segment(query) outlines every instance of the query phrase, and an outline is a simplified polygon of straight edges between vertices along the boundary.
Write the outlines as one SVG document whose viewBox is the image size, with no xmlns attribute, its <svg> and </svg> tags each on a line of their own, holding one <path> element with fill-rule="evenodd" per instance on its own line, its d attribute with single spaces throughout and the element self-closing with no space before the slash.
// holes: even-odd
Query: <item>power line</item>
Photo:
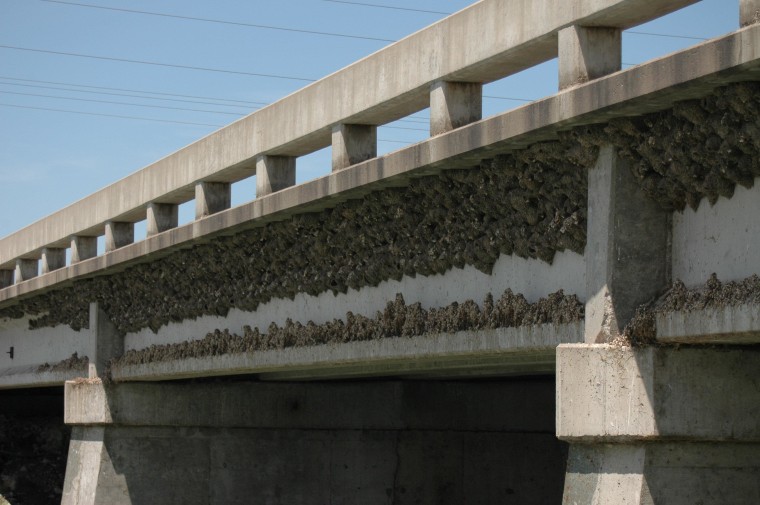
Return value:
<svg viewBox="0 0 760 505">
<path fill-rule="evenodd" d="M 38 97 L 58 99 L 85 102 L 122 105 L 149 108 L 196 112 L 232 115 L 238 117 L 244 116 L 245 114 L 223 111 L 218 111 L 199 109 L 194 109 L 144 104 L 140 104 L 125 102 L 102 100 L 91 99 L 50 95 L 30 93 L 25 93 L 0 90 L 0 94 L 10 94 L 14 95 Z"/>
<path fill-rule="evenodd" d="M 340 0 L 322 0 L 328 2 L 345 4 L 362 6 L 397 10 L 417 12 L 434 14 L 447 15 L 453 14 L 450 12 L 436 11 L 401 7 L 386 5 L 367 3 L 350 1 Z"/>
<path fill-rule="evenodd" d="M 317 31 L 276 26 L 255 24 L 225 20 L 187 16 L 147 11 L 102 6 L 98 5 L 58 0 L 39 0 L 43 2 L 89 8 L 135 14 L 161 17 L 203 22 L 239 26 L 262 29 L 292 32 L 315 35 L 357 39 L 385 42 L 396 42 L 391 39 L 331 32 Z"/>
<path fill-rule="evenodd" d="M 528 102 L 532 102 L 536 100 L 534 100 L 522 98 L 508 97 L 493 96 L 487 95 L 483 95 L 483 98 L 491 99 L 506 100 L 515 101 Z"/>
<path fill-rule="evenodd" d="M 47 84 L 81 87 L 87 88 L 129 92 L 188 98 L 233 102 L 248 105 L 265 105 L 269 102 L 264 102 L 237 100 L 232 99 L 190 95 L 142 90 L 87 85 L 83 84 L 63 82 L 49 81 L 17 78 L 4 76 L 0 76 L 0 79 Z M 216 104 L 208 102 L 188 102 L 191 103 L 201 103 L 215 105 L 225 105 L 223 104 Z M 155 99 L 151 97 L 143 97 L 147 98 Z M 123 95 L 126 96 L 133 96 L 131 95 Z"/>
<path fill-rule="evenodd" d="M 626 31 L 625 33 L 637 35 L 664 37 L 684 39 L 705 41 L 709 39 L 707 38 L 700 37 L 666 34 L 650 32 L 630 31 Z"/>
<path fill-rule="evenodd" d="M 0 48 L 22 51 L 42 53 L 76 57 L 119 62 L 184 69 L 230 74 L 242 75 L 290 80 L 306 82 L 313 82 L 316 80 L 299 77 L 259 73 L 202 67 L 139 60 L 83 54 L 68 52 L 39 49 L 5 45 L 0 45 Z"/>
<path fill-rule="evenodd" d="M 77 114 L 82 115 L 96 116 L 134 120 L 149 121 L 156 122 L 180 124 L 202 126 L 221 127 L 225 125 L 201 123 L 181 121 L 157 119 L 151 118 L 118 115 L 88 112 L 68 110 L 17 105 L 4 103 L 0 103 L 0 106 L 43 111 Z"/>
</svg>

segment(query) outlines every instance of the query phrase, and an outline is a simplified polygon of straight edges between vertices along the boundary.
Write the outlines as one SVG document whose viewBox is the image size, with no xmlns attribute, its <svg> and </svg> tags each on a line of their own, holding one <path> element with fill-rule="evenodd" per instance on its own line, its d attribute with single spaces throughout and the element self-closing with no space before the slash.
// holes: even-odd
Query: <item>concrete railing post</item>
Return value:
<svg viewBox="0 0 760 505">
<path fill-rule="evenodd" d="M 256 164 L 256 196 L 259 197 L 267 195 L 295 185 L 296 177 L 296 158 L 287 156 L 269 156 L 266 155 L 257 157 Z"/>
<path fill-rule="evenodd" d="M 14 283 L 14 270 L 6 269 L 2 269 L 0 272 L 0 289 L 12 286 Z"/>
<path fill-rule="evenodd" d="M 740 0 L 740 26 L 743 27 L 760 22 L 760 0 Z"/>
<path fill-rule="evenodd" d="M 134 242 L 134 224 L 130 222 L 122 222 L 108 221 L 105 225 L 105 252 L 107 253 L 130 244 Z"/>
<path fill-rule="evenodd" d="M 559 89 L 562 90 L 609 74 L 620 70 L 622 65 L 622 43 L 621 30 L 617 28 L 597 27 L 587 27 L 574 25 L 560 30 L 558 36 Z"/>
<path fill-rule="evenodd" d="M 435 136 L 458 128 L 482 119 L 482 83 L 438 81 L 431 85 L 430 100 L 430 135 Z"/>
<path fill-rule="evenodd" d="M 178 205 L 174 204 L 161 203 L 151 202 L 147 208 L 147 217 L 146 236 L 152 236 L 178 226 Z"/>
<path fill-rule="evenodd" d="M 71 265 L 97 256 L 97 237 L 85 236 L 73 236 L 71 239 Z"/>
<path fill-rule="evenodd" d="M 337 171 L 367 160 L 377 157 L 377 127 L 373 125 L 368 125 L 346 124 L 341 123 L 332 127 L 332 171 Z"/>
<path fill-rule="evenodd" d="M 231 184 L 224 182 L 212 182 L 202 181 L 195 184 L 195 218 L 199 219 L 219 212 L 230 208 L 231 204 Z"/>
<path fill-rule="evenodd" d="M 47 247 L 43 249 L 41 261 L 41 271 L 43 274 L 65 267 L 66 261 L 66 250 L 62 248 L 49 248 Z"/>
<path fill-rule="evenodd" d="M 597 165 L 588 172 L 588 211 L 586 257 L 585 343 L 600 343 L 609 342 L 619 335 L 635 313 L 638 306 L 654 298 L 667 286 L 669 271 L 668 243 L 669 231 L 669 215 L 654 200 L 646 196 L 631 172 L 627 162 L 619 157 L 614 147 L 606 146 L 600 150 Z"/>
<path fill-rule="evenodd" d="M 39 272 L 39 260 L 35 259 L 30 259 L 20 258 L 16 260 L 15 279 L 15 283 L 19 283 L 33 278 L 38 276 Z"/>
</svg>

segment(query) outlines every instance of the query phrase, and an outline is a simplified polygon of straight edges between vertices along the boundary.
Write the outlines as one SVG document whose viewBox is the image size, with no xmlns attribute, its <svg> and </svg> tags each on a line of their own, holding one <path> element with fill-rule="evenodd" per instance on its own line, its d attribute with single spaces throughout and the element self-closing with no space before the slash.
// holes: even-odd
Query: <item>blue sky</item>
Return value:
<svg viewBox="0 0 760 505">
<path fill-rule="evenodd" d="M 0 105 L 0 146 L 0 238 L 101 188 L 202 137 L 233 120 L 255 109 L 255 105 L 219 101 L 271 102 L 306 85 L 303 81 L 125 63 L 0 48 Z M 111 11 L 40 0 L 0 0 L 0 45 L 296 77 L 318 79 L 384 47 L 387 42 L 280 31 Z M 440 14 L 378 8 L 317 0 L 70 0 L 93 5 L 396 40 L 444 17 Z M 705 0 L 693 6 L 633 30 L 645 32 L 711 38 L 738 28 L 738 0 Z M 537 99 L 557 92 L 556 62 L 550 62 L 485 87 L 486 96 Z M 695 40 L 625 33 L 623 62 L 634 65 L 700 42 Z M 379 130 L 379 151 L 388 152 L 425 138 L 425 110 L 408 122 L 401 122 Z M 374 0 L 367 2 L 424 10 L 453 12 L 471 4 L 470 0 Z M 323 150 L 298 160 L 298 182 L 330 172 L 329 151 Z M 516 100 L 485 98 L 484 117 L 522 105 Z M 233 205 L 253 199 L 255 182 L 248 180 L 233 185 Z M 74 114 L 13 107 L 9 105 L 147 118 L 175 123 Z M 81 99 L 124 102 L 163 107 L 159 108 L 90 102 Z M 181 207 L 180 222 L 192 219 L 192 205 Z M 172 96 L 83 86 L 166 93 Z M 182 111 L 167 107 L 201 109 L 214 112 Z M 138 225 L 136 239 L 145 232 Z"/>
</svg>

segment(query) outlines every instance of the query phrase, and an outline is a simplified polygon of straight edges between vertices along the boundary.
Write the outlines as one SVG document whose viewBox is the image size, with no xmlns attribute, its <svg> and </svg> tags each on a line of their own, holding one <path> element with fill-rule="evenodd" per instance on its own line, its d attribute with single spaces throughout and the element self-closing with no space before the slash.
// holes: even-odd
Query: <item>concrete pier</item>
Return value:
<svg viewBox="0 0 760 505">
<path fill-rule="evenodd" d="M 264 196 L 295 185 L 296 177 L 296 158 L 287 156 L 258 156 L 256 163 L 256 198 Z"/>
<path fill-rule="evenodd" d="M 223 182 L 212 182 L 200 181 L 195 186 L 195 218 L 198 219 L 217 213 L 230 208 L 231 204 L 231 184 Z"/>
<path fill-rule="evenodd" d="M 431 86 L 430 101 L 430 135 L 435 136 L 482 119 L 482 84 L 444 81 L 437 81 Z"/>
<path fill-rule="evenodd" d="M 66 266 L 66 250 L 62 248 L 53 248 L 47 247 L 43 249 L 41 261 L 41 273 L 43 274 L 62 268 Z"/>
<path fill-rule="evenodd" d="M 596 79 L 620 70 L 622 66 L 622 41 L 621 30 L 617 28 L 595 27 L 589 27 L 574 25 L 558 31 L 559 90 L 561 90 Z"/>
<path fill-rule="evenodd" d="M 147 236 L 152 236 L 177 227 L 178 223 L 178 206 L 175 204 L 160 203 L 152 202 L 147 206 L 147 223 L 146 232 Z"/>
<path fill-rule="evenodd" d="M 332 170 L 337 171 L 376 157 L 377 155 L 377 127 L 373 125 L 347 124 L 341 123 L 332 127 Z"/>
<path fill-rule="evenodd" d="M 134 242 L 134 224 L 130 222 L 122 222 L 110 221 L 105 224 L 105 252 L 111 252 L 128 245 Z"/>
<path fill-rule="evenodd" d="M 73 236 L 71 239 L 71 263 L 74 264 L 87 259 L 97 256 L 97 237 L 91 236 Z"/>
<path fill-rule="evenodd" d="M 38 276 L 39 272 L 39 260 L 33 259 L 20 258 L 16 260 L 16 267 L 14 277 L 15 283 L 19 283 L 33 278 Z"/>
</svg>

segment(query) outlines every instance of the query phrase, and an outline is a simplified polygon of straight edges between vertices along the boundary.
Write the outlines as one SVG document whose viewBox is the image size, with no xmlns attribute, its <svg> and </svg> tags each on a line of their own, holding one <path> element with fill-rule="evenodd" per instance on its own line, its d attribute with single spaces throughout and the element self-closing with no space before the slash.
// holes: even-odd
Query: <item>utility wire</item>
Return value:
<svg viewBox="0 0 760 505">
<path fill-rule="evenodd" d="M 0 76 L 0 79 L 47 84 L 70 86 L 117 91 L 124 91 L 128 92 L 178 97 L 231 102 L 249 105 L 266 105 L 268 102 L 247 101 L 203 96 L 187 95 L 172 93 L 161 92 L 110 87 L 96 86 L 74 83 L 50 81 L 27 79 L 17 78 L 4 76 Z M 189 102 L 192 103 L 206 103 L 211 104 L 213 103 L 205 102 Z M 213 104 L 214 105 L 224 105 L 222 104 Z"/>
<path fill-rule="evenodd" d="M 357 35 L 292 28 L 232 21 L 171 14 L 149 11 L 110 7 L 98 5 L 58 0 L 40 0 L 41 2 L 104 10 L 126 13 L 161 17 L 203 22 L 238 26 L 262 29 L 282 31 L 324 36 L 357 39 L 384 42 L 396 42 L 391 39 Z"/>
<path fill-rule="evenodd" d="M 350 1 L 340 0 L 322 0 L 328 2 L 371 7 L 398 10 L 417 12 L 434 14 L 447 15 L 453 14 L 450 12 L 436 11 L 411 8 L 401 7 L 386 5 L 367 3 Z"/>
<path fill-rule="evenodd" d="M 664 37 L 684 39 L 705 41 L 709 39 L 707 38 L 700 37 L 666 34 L 650 32 L 629 31 L 624 32 L 628 34 L 651 36 Z"/>
<path fill-rule="evenodd" d="M 78 53 L 48 50 L 6 45 L 0 45 L 0 48 L 22 51 L 42 53 L 76 57 L 129 63 L 156 66 L 185 69 L 230 74 L 244 75 L 258 77 L 262 77 L 309 82 L 313 82 L 316 80 L 300 77 L 259 73 L 193 66 L 155 62 L 140 60 L 92 55 Z"/>
<path fill-rule="evenodd" d="M 198 112 L 230 115 L 238 117 L 244 116 L 245 114 L 233 112 L 183 108 L 166 106 L 133 103 L 125 102 L 102 100 L 60 96 L 40 94 L 30 93 L 26 93 L 0 90 L 0 94 L 7 94 L 47 98 L 86 102 L 109 104 L 133 106 L 136 107 L 152 108 L 172 110 Z"/>
<path fill-rule="evenodd" d="M 225 125 L 201 123 L 181 121 L 157 119 L 151 118 L 118 115 L 77 111 L 62 109 L 47 108 L 0 103 L 0 106 L 34 110 L 85 115 L 106 117 L 123 119 L 147 121 L 191 125 L 202 126 L 221 127 Z"/>
</svg>

